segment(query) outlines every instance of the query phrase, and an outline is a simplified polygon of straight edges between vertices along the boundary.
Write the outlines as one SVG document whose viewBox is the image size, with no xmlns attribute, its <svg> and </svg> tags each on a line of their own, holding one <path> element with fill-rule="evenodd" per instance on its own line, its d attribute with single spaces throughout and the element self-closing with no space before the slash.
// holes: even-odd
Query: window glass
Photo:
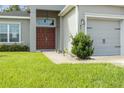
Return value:
<svg viewBox="0 0 124 93">
<path fill-rule="evenodd" d="M 47 25 L 47 19 L 37 19 L 37 25 Z"/>
<path fill-rule="evenodd" d="M 12 42 L 19 42 L 19 24 L 9 24 L 9 41 Z"/>
<path fill-rule="evenodd" d="M 36 21 L 37 25 L 40 26 L 51 26 L 49 27 L 53 26 L 54 28 L 55 24 L 55 20 L 51 18 L 52 19 L 48 18 L 49 19 L 45 18 L 38 18 Z"/>
<path fill-rule="evenodd" d="M 53 26 L 54 26 L 54 20 L 53 19 L 49 19 L 48 21 L 48 25 Z"/>
<path fill-rule="evenodd" d="M 0 24 L 0 42 L 7 42 L 7 29 L 8 31 L 7 27 L 8 28 L 7 25 L 8 24 Z"/>
</svg>

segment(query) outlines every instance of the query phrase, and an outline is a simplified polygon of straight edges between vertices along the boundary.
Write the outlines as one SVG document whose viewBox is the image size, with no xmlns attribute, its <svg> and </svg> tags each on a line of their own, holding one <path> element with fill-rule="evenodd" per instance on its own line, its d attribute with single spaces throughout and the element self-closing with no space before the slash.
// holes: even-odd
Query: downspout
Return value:
<svg viewBox="0 0 124 93">
<path fill-rule="evenodd" d="M 84 27 L 85 25 L 84 31 L 85 29 L 85 35 L 87 35 L 87 16 L 85 14 L 85 24 Z"/>
<path fill-rule="evenodd" d="M 79 19 L 79 6 L 77 5 L 75 6 L 76 12 L 76 31 L 79 32 L 80 32 L 79 27 L 80 26 Z"/>
<path fill-rule="evenodd" d="M 60 52 L 62 52 L 64 47 L 64 45 L 63 41 L 64 37 L 63 32 L 64 34 L 63 29 L 63 19 L 61 15 L 60 17 Z"/>
</svg>

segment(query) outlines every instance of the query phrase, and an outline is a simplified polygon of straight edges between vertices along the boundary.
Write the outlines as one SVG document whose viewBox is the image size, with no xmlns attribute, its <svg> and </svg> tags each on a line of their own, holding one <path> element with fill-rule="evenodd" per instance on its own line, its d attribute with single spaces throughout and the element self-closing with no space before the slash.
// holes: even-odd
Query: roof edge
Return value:
<svg viewBox="0 0 124 93">
<path fill-rule="evenodd" d="M 68 13 L 71 9 L 75 7 L 77 5 L 69 5 L 65 6 L 63 10 L 57 15 L 59 16 L 63 16 Z"/>
<path fill-rule="evenodd" d="M 30 19 L 30 17 L 20 16 L 4 16 L 0 15 L 0 18 L 4 18 L 13 19 Z"/>
</svg>

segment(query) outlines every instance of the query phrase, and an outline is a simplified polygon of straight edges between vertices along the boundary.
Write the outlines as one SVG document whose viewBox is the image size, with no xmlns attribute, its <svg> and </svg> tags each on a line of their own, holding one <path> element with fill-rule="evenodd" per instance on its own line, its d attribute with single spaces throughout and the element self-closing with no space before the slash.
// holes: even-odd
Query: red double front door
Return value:
<svg viewBox="0 0 124 93">
<path fill-rule="evenodd" d="M 36 45 L 37 49 L 55 49 L 55 28 L 47 27 L 37 27 L 36 31 L 37 29 L 36 34 Z"/>
</svg>

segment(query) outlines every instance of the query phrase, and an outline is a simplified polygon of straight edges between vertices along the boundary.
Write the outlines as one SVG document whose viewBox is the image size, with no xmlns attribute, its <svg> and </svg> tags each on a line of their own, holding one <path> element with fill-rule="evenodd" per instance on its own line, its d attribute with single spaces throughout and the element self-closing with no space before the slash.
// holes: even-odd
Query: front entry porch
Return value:
<svg viewBox="0 0 124 93">
<path fill-rule="evenodd" d="M 59 18 L 58 13 L 61 11 L 57 10 L 59 11 L 55 10 L 50 10 L 34 9 L 36 10 L 32 10 L 31 16 L 32 15 L 30 27 L 31 31 L 30 32 L 30 51 L 34 52 L 38 50 L 49 49 L 57 49 L 57 51 L 60 47 L 60 16 Z"/>
</svg>

